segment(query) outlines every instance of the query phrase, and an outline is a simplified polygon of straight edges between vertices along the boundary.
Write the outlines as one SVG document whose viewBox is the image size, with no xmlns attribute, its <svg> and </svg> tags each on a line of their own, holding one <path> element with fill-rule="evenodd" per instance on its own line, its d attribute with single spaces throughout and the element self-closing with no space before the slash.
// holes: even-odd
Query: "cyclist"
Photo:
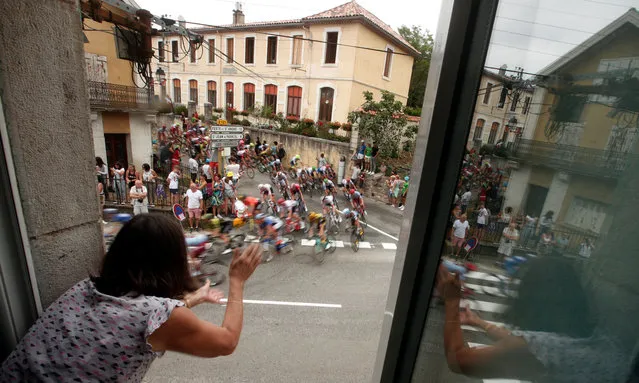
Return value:
<svg viewBox="0 0 639 383">
<path fill-rule="evenodd" d="M 300 183 L 306 183 L 309 179 L 310 175 L 309 170 L 310 168 L 307 169 L 307 168 L 302 167 L 297 170 L 297 178 Z"/>
<path fill-rule="evenodd" d="M 345 219 L 349 220 L 351 225 L 351 229 L 355 227 L 359 230 L 357 231 L 362 231 L 362 230 L 359 219 L 359 213 L 356 211 L 351 211 L 350 209 L 346 208 L 341 212 L 344 215 Z"/>
<path fill-rule="evenodd" d="M 281 160 L 279 158 L 275 158 L 275 159 L 272 163 L 272 165 L 274 169 L 274 171 L 279 172 L 283 171 L 282 170 Z"/>
<path fill-rule="evenodd" d="M 245 143 L 243 139 L 240 139 L 237 146 L 237 150 L 238 152 L 245 149 Z"/>
<path fill-rule="evenodd" d="M 363 197 L 360 192 L 359 192 L 354 189 L 350 189 L 351 203 L 353 210 L 357 211 L 361 214 L 364 214 L 365 210 L 365 206 L 364 202 Z"/>
<path fill-rule="evenodd" d="M 325 216 L 319 213 L 311 212 L 309 215 L 309 220 L 310 224 L 309 231 L 309 238 L 313 238 L 314 229 L 317 228 L 321 243 L 324 244 L 326 249 L 330 248 L 330 244 L 327 240 L 326 233 L 326 220 Z"/>
<path fill-rule="evenodd" d="M 290 164 L 291 168 L 297 168 L 298 164 L 301 164 L 301 156 L 298 154 L 297 154 L 290 160 Z"/>
<path fill-rule="evenodd" d="M 241 196 L 237 198 L 239 199 L 238 200 L 242 201 L 246 207 L 248 207 L 249 211 L 248 212 L 248 216 L 255 216 L 261 210 L 261 206 L 262 202 L 257 198 L 250 196 Z"/>
<path fill-rule="evenodd" d="M 351 178 L 346 178 L 342 180 L 342 189 L 344 193 L 348 195 L 349 194 L 349 190 L 354 189 L 356 189 L 355 185 L 352 180 Z"/>
<path fill-rule="evenodd" d="M 332 194 L 328 193 L 322 198 L 323 213 L 327 216 L 331 210 L 335 215 L 337 212 L 336 207 L 334 201 L 334 197 Z"/>
<path fill-rule="evenodd" d="M 286 200 L 281 198 L 277 201 L 279 206 L 280 214 L 280 218 L 288 217 L 296 226 L 299 225 L 303 228 L 302 222 L 298 213 L 299 211 L 299 202 L 295 200 Z"/>
<path fill-rule="evenodd" d="M 281 192 L 284 191 L 289 188 L 288 180 L 286 174 L 282 171 L 281 170 L 276 173 L 275 179 L 278 183 Z"/>
<path fill-rule="evenodd" d="M 273 216 L 268 216 L 264 214 L 259 214 L 255 216 L 255 222 L 257 226 L 259 236 L 263 238 L 265 245 L 265 249 L 267 249 L 269 241 L 276 244 L 280 242 L 279 233 L 284 224 L 282 220 L 277 217 Z M 266 262 L 273 260 L 273 255 L 269 252 Z M 276 250 L 280 251 L 279 250 L 276 246 Z"/>
<path fill-rule="evenodd" d="M 330 179 L 326 178 L 324 178 L 323 183 L 323 188 L 324 190 L 326 195 L 330 194 L 334 196 L 335 192 L 335 185 Z"/>
<path fill-rule="evenodd" d="M 298 202 L 300 206 L 300 210 L 306 207 L 306 205 L 301 186 L 297 183 L 293 183 L 290 187 L 290 195 L 292 199 Z"/>
</svg>

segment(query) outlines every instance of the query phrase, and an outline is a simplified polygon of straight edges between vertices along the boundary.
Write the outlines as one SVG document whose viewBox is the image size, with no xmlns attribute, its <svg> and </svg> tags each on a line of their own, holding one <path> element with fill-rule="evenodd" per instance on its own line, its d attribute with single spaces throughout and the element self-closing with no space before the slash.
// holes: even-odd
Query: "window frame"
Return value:
<svg viewBox="0 0 639 383">
<path fill-rule="evenodd" d="M 235 92 L 235 85 L 233 81 L 225 81 L 224 84 L 225 95 L 224 104 L 224 110 L 226 111 L 229 107 L 229 100 L 231 101 L 230 106 L 234 108 L 235 106 L 234 98 Z M 231 89 L 229 92 L 229 84 L 231 85 L 230 88 Z M 229 97 L 229 93 L 230 95 L 232 97 Z"/>
<path fill-rule="evenodd" d="M 477 94 L 498 6 L 498 0 L 471 0 L 471 2 L 443 2 L 436 35 L 443 37 L 433 50 L 429 83 L 426 90 L 423 118 L 410 175 L 412 192 L 408 195 L 402 223 L 402 230 L 389 287 L 377 357 L 373 372 L 372 381 L 406 383 L 423 380 L 428 370 L 424 357 L 420 354 L 426 321 L 434 288 L 453 198 L 477 101 Z"/>
<path fill-rule="evenodd" d="M 193 41 L 189 41 L 189 63 L 197 63 L 197 54 L 196 43 Z"/>
<path fill-rule="evenodd" d="M 487 81 L 484 90 L 483 89 L 484 92 L 482 100 L 482 104 L 485 105 L 489 105 L 490 103 L 491 94 L 496 84 L 489 81 Z M 480 88 L 480 92 L 482 91 Z"/>
<path fill-rule="evenodd" d="M 391 80 L 392 75 L 392 71 L 395 53 L 395 50 L 393 46 L 387 45 L 386 46 L 386 52 L 384 56 L 384 62 L 382 74 L 382 78 L 386 80 Z M 388 74 L 386 73 L 388 68 Z M 390 57 L 389 55 L 390 52 Z"/>
<path fill-rule="evenodd" d="M 324 121 L 328 122 L 332 121 L 332 119 L 335 113 L 335 101 L 337 93 L 336 87 L 332 84 L 319 84 L 317 94 L 317 114 L 316 121 Z M 331 102 L 330 115 L 330 119 L 321 119 L 322 109 L 322 89 L 326 88 L 332 89 L 333 92 Z"/>
<path fill-rule="evenodd" d="M 177 104 L 181 104 L 181 91 L 182 93 L 181 86 L 181 81 L 180 79 L 174 78 L 173 80 L 172 78 L 173 94 L 173 103 Z M 179 86 L 176 87 L 176 81 Z"/>
<path fill-rule="evenodd" d="M 216 38 L 208 38 L 207 41 L 209 53 L 208 62 L 208 64 L 216 64 L 216 43 Z M 211 46 L 211 42 L 213 43 Z"/>
<path fill-rule="evenodd" d="M 532 96 L 526 96 L 524 100 L 524 104 L 522 107 L 522 115 L 527 115 L 530 109 L 530 105 L 532 98 Z"/>
<path fill-rule="evenodd" d="M 520 93 L 516 92 L 513 92 L 513 93 L 509 110 L 511 111 L 509 112 L 516 112 L 519 101 Z"/>
<path fill-rule="evenodd" d="M 297 84 L 291 84 L 286 87 L 287 98 L 286 115 L 285 117 L 292 116 L 299 118 L 301 118 L 302 102 L 304 94 L 304 90 L 302 86 Z M 297 100 L 299 100 L 297 104 L 294 108 L 297 107 L 297 113 L 291 113 L 291 97 Z M 295 88 L 299 89 L 300 95 L 298 96 L 291 96 L 291 88 Z"/>
<path fill-rule="evenodd" d="M 244 64 L 250 66 L 254 66 L 255 64 L 255 60 L 256 36 L 254 35 L 245 35 L 244 38 Z M 249 39 L 251 39 L 253 44 L 251 53 L 252 57 L 251 56 L 252 61 L 250 62 L 247 61 L 248 45 L 247 43 Z"/>
<path fill-rule="evenodd" d="M 291 34 L 291 43 L 290 47 L 291 53 L 289 59 L 289 65 L 293 67 L 301 67 L 304 62 L 304 33 L 295 32 Z M 299 41 L 300 47 L 299 63 L 294 63 L 295 53 L 295 43 L 296 37 L 300 37 Z"/>
<path fill-rule="evenodd" d="M 171 58 L 171 62 L 175 62 L 173 63 L 179 62 L 179 42 L 176 40 L 172 40 L 171 43 L 171 53 L 172 57 Z"/>
<path fill-rule="evenodd" d="M 339 64 L 339 55 L 340 47 L 339 45 L 341 40 L 342 32 L 342 28 L 325 28 L 323 35 L 325 43 L 321 44 L 323 45 L 323 50 L 322 57 L 321 66 L 326 67 L 337 67 Z M 326 56 L 328 48 L 329 43 L 328 42 L 328 33 L 334 33 L 335 31 L 337 34 L 337 40 L 335 48 L 335 63 L 326 63 Z"/>
<path fill-rule="evenodd" d="M 158 62 L 165 62 L 166 59 L 165 54 L 164 42 L 163 40 L 159 40 L 157 41 L 158 57 Z"/>
<path fill-rule="evenodd" d="M 214 80 L 208 80 L 206 84 L 207 84 L 207 102 L 211 104 L 213 108 L 217 108 L 217 82 Z M 216 89 L 210 89 L 210 84 L 214 84 L 214 86 L 212 86 Z M 209 92 L 213 92 L 213 97 L 211 97 L 211 93 Z"/>
<path fill-rule="evenodd" d="M 268 102 L 267 101 L 269 96 L 274 98 L 273 109 L 272 113 L 278 114 L 277 113 L 277 101 L 279 89 L 279 86 L 276 84 L 271 84 L 265 84 L 264 89 L 264 99 L 263 106 L 268 106 L 272 104 Z M 267 88 L 271 89 L 271 87 L 275 87 L 275 94 L 268 94 L 267 92 Z"/>
<path fill-rule="evenodd" d="M 266 35 L 266 46 L 265 65 L 268 66 L 274 66 L 278 65 L 279 51 L 278 53 L 279 41 L 279 36 Z M 274 62 L 269 62 L 270 57 L 269 56 L 269 49 L 271 45 L 271 41 L 275 41 L 274 56 Z"/>
<path fill-rule="evenodd" d="M 246 111 L 255 106 L 256 86 L 256 84 L 249 82 L 247 82 L 242 84 L 243 96 L 243 108 L 242 110 Z M 252 105 L 247 107 L 247 95 L 252 95 Z M 251 86 L 253 87 L 252 92 L 247 92 L 246 89 L 247 86 Z"/>
<path fill-rule="evenodd" d="M 488 136 L 487 144 L 492 145 L 493 143 L 494 145 L 497 138 L 500 127 L 500 123 L 497 121 L 493 121 L 490 127 L 489 138 Z"/>
<path fill-rule="evenodd" d="M 189 102 L 194 101 L 197 106 L 199 103 L 199 85 L 197 80 L 195 79 L 189 79 L 188 81 L 189 89 Z M 195 84 L 195 88 L 192 87 L 193 83 Z M 193 98 L 193 95 L 195 95 L 195 98 Z M 195 90 L 195 92 L 192 91 Z"/>
<path fill-rule="evenodd" d="M 507 102 L 508 96 L 508 90 L 502 83 L 502 88 L 500 92 L 500 96 L 499 100 L 497 104 L 497 108 L 500 109 L 504 109 Z"/>
<path fill-rule="evenodd" d="M 225 36 L 224 41 L 225 39 L 225 54 L 226 56 L 224 62 L 225 65 L 233 65 L 235 61 L 235 36 L 233 35 L 228 35 L 230 36 Z M 231 45 L 229 45 L 229 41 L 231 41 Z"/>
</svg>

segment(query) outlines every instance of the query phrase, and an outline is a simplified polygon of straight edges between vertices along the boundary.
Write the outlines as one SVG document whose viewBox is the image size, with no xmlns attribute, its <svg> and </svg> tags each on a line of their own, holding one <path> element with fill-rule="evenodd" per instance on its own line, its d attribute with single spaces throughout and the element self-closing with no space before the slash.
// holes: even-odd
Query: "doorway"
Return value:
<svg viewBox="0 0 639 383">
<path fill-rule="evenodd" d="M 128 166 L 127 155 L 128 152 L 127 147 L 127 134 L 104 134 L 107 159 L 107 163 L 109 167 L 113 167 L 116 161 L 120 163 L 125 170 Z"/>
<path fill-rule="evenodd" d="M 332 121 L 333 100 L 334 96 L 334 89 L 328 87 L 320 88 L 320 100 L 318 121 L 323 121 L 328 122 Z"/>
<path fill-rule="evenodd" d="M 525 213 L 530 216 L 536 217 L 540 217 L 548 192 L 548 188 L 536 185 L 530 184 L 528 186 L 528 194 L 525 205 Z"/>
</svg>

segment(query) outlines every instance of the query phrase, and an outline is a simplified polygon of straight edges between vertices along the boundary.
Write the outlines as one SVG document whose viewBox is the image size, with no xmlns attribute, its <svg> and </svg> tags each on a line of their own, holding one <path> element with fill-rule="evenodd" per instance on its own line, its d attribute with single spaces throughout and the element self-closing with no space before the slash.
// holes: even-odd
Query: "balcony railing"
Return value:
<svg viewBox="0 0 639 383">
<path fill-rule="evenodd" d="M 513 153 L 514 157 L 524 162 L 553 168 L 567 172 L 589 176 L 609 178 L 618 178 L 626 168 L 631 155 L 627 153 L 604 150 L 600 150 L 569 145 L 566 145 L 523 139 L 516 142 L 513 148 Z"/>
<path fill-rule="evenodd" d="M 88 81 L 89 97 L 91 108 L 96 109 L 129 110 L 146 110 L 153 109 L 154 106 L 152 94 L 148 88 L 140 88 L 115 84 L 91 81 Z"/>
</svg>

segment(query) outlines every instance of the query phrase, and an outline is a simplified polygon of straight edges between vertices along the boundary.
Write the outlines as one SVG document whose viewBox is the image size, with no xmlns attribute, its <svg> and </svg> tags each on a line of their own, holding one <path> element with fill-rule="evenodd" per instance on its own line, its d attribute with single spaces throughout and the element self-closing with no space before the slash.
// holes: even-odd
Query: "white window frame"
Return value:
<svg viewBox="0 0 639 383">
<path fill-rule="evenodd" d="M 179 40 L 174 40 L 170 40 L 170 55 L 171 55 L 169 63 L 179 63 L 180 61 L 180 47 Z M 173 42 L 175 41 L 177 44 L 177 59 L 179 60 L 175 61 L 173 59 Z"/>
<path fill-rule="evenodd" d="M 290 34 L 291 38 L 290 47 L 290 51 L 291 51 L 289 59 L 289 65 L 296 68 L 302 67 L 304 64 L 304 42 L 305 36 L 303 32 L 294 32 Z M 301 51 L 300 64 L 293 64 L 292 57 L 293 59 L 294 49 L 294 37 L 296 36 L 301 36 L 302 38 L 300 42 L 301 42 Z"/>
<path fill-rule="evenodd" d="M 484 102 L 485 96 L 485 94 L 483 94 L 479 97 L 482 97 L 481 103 L 483 104 L 481 105 L 489 105 L 490 103 L 491 98 L 493 89 L 497 86 L 497 84 L 489 81 L 487 81 L 484 87 L 484 92 L 488 92 L 488 86 L 490 83 L 491 87 L 490 92 L 488 95 L 488 97 L 487 102 Z"/>
<path fill-rule="evenodd" d="M 212 66 L 217 64 L 220 59 L 216 54 L 216 49 L 220 50 L 217 47 L 217 43 L 219 39 L 215 36 L 207 36 L 206 38 L 205 45 L 206 43 L 208 48 L 207 50 L 207 54 L 211 48 L 208 46 L 209 42 L 209 40 L 213 39 L 214 41 L 213 56 L 214 61 L 212 62 L 209 61 L 208 56 L 206 62 L 208 63 L 206 64 Z"/>
<path fill-rule="evenodd" d="M 280 37 L 277 35 L 267 34 L 265 37 L 265 58 L 264 65 L 268 67 L 274 67 L 278 66 L 280 62 L 279 58 L 280 44 Z M 269 64 L 267 60 L 268 60 L 268 40 L 271 36 L 276 38 L 276 54 L 275 56 L 276 60 L 275 64 Z M 279 88 L 278 86 L 278 90 L 279 92 Z"/>
<path fill-rule="evenodd" d="M 249 66 L 254 67 L 257 60 L 257 54 L 256 56 L 257 48 L 257 38 L 256 34 L 248 34 L 243 36 L 243 53 L 244 51 L 243 64 L 245 66 Z M 254 38 L 253 56 L 253 62 L 252 64 L 246 63 L 246 38 Z"/>
<path fill-rule="evenodd" d="M 184 82 L 181 78 L 175 77 L 170 80 L 171 81 L 171 85 L 172 91 L 171 98 L 174 104 L 175 103 L 184 104 L 182 100 L 184 97 L 184 87 L 181 86 L 185 83 Z M 176 79 L 180 81 L 180 100 L 178 101 L 175 100 L 175 91 L 174 80 L 176 80 Z"/>
<path fill-rule="evenodd" d="M 321 60 L 322 64 L 320 65 L 323 67 L 338 67 L 339 63 L 339 59 L 340 45 L 342 35 L 342 31 L 341 27 L 334 27 L 332 28 L 325 28 L 323 34 L 323 48 Z M 337 46 L 336 48 L 335 63 L 325 63 L 326 53 L 328 43 L 326 43 L 327 39 L 327 32 L 338 32 Z"/>
<path fill-rule="evenodd" d="M 233 62 L 229 63 L 227 62 L 228 58 L 224 56 L 223 65 L 229 66 L 233 66 L 237 60 L 236 58 L 237 56 L 237 47 L 235 35 L 226 35 L 224 36 L 225 48 L 224 46 L 226 56 L 230 55 L 229 54 L 228 49 L 228 41 L 229 39 L 233 39 L 233 48 L 234 52 L 233 57 Z"/>
<path fill-rule="evenodd" d="M 242 103 L 242 109 L 240 110 L 247 110 L 245 103 L 245 96 L 244 87 L 246 84 L 250 84 L 254 85 L 255 88 L 254 93 L 254 107 L 258 105 L 257 99 L 258 89 L 258 84 L 254 81 L 246 80 L 241 83 L 241 87 L 242 93 L 241 97 Z M 246 37 L 250 37 L 252 36 L 248 36 Z"/>
<path fill-rule="evenodd" d="M 321 95 L 321 89 L 327 87 L 333 89 L 334 93 L 333 94 L 333 105 L 332 109 L 331 116 L 332 121 L 336 121 L 335 119 L 335 115 L 337 104 L 335 101 L 338 95 L 338 91 L 336 85 L 332 83 L 321 83 L 317 85 L 316 96 L 316 106 L 315 117 L 315 121 L 319 120 L 320 109 Z"/>
<path fill-rule="evenodd" d="M 394 47 L 390 45 L 386 45 L 385 50 L 384 60 L 382 68 L 382 78 L 385 80 L 390 81 L 392 76 L 392 73 L 394 58 L 396 51 L 395 47 Z M 385 76 L 384 74 L 385 68 L 387 51 L 390 49 L 392 52 L 391 57 L 389 65 L 389 76 Z"/>
<path fill-rule="evenodd" d="M 308 96 L 306 93 L 306 89 L 304 85 L 300 82 L 296 81 L 290 81 L 285 84 L 285 95 L 286 97 L 284 105 L 284 118 L 288 112 L 288 88 L 291 86 L 299 86 L 302 90 L 302 95 L 300 105 L 300 119 L 305 118 L 304 109 L 304 105 L 308 105 L 307 100 L 308 102 Z M 279 86 L 278 89 L 279 92 Z"/>
</svg>

